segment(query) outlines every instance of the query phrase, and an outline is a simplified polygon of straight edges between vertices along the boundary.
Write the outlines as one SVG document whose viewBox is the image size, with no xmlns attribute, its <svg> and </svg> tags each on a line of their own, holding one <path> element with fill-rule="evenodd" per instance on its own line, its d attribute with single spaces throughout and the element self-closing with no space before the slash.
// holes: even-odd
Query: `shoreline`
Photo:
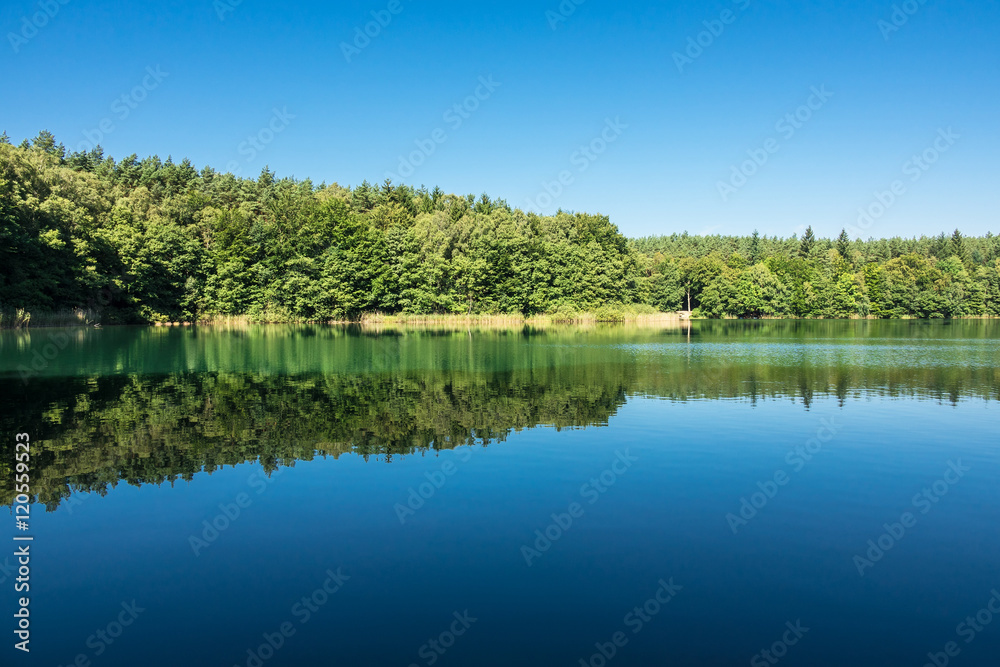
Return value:
<svg viewBox="0 0 1000 667">
<path fill-rule="evenodd" d="M 357 326 L 368 327 L 393 326 L 421 326 L 468 325 L 505 327 L 586 324 L 604 324 L 682 322 L 690 319 L 686 313 L 660 313 L 632 312 L 626 307 L 607 310 L 587 311 L 568 313 L 545 313 L 528 316 L 517 314 L 384 314 L 378 313 L 364 314 L 359 319 L 315 320 L 291 318 L 273 318 L 247 315 L 231 316 L 209 316 L 190 321 L 108 323 L 95 313 L 80 310 L 28 316 L 18 321 L 15 326 L 7 326 L 7 319 L 0 321 L 0 330 L 52 328 L 97 328 L 123 326 L 174 327 L 209 326 L 289 325 Z"/>
<path fill-rule="evenodd" d="M 773 315 L 751 318 L 724 317 L 720 318 L 703 317 L 686 311 L 649 313 L 630 312 L 628 306 L 569 313 L 544 313 L 528 316 L 517 314 L 393 314 L 367 313 L 354 320 L 311 320 L 288 318 L 272 318 L 247 315 L 202 317 L 194 321 L 148 322 L 106 322 L 94 312 L 78 309 L 34 316 L 26 313 L 11 326 L 7 317 L 0 319 L 0 330 L 20 330 L 54 328 L 93 328 L 139 326 L 159 328 L 273 325 L 354 326 L 365 328 L 404 327 L 424 328 L 447 327 L 472 327 L 509 328 L 529 326 L 600 325 L 631 324 L 648 325 L 719 321 L 915 321 L 992 320 L 1000 319 L 992 315 L 971 315 L 952 318 L 923 318 L 912 316 L 896 318 L 881 318 L 873 316 L 842 318 L 800 317 Z"/>
</svg>

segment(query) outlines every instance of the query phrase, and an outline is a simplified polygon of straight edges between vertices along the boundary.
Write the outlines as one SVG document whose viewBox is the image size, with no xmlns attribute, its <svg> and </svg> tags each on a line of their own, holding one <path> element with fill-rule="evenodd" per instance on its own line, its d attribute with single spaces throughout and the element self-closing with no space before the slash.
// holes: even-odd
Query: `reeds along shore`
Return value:
<svg viewBox="0 0 1000 667">
<path fill-rule="evenodd" d="M 240 315 L 208 315 L 192 321 L 132 323 L 160 327 L 200 325 L 215 326 L 265 324 L 315 324 L 377 326 L 451 326 L 456 325 L 501 326 L 628 322 L 674 322 L 688 319 L 687 313 L 663 313 L 640 307 L 613 307 L 584 312 L 560 312 L 526 316 L 522 314 L 404 314 L 365 313 L 355 320 L 310 320 L 287 317 Z M 100 311 L 78 309 L 36 314 L 20 309 L 14 311 L 0 311 L 0 329 L 15 329 L 47 327 L 101 326 L 107 322 Z"/>
<path fill-rule="evenodd" d="M 464 326 L 505 327 L 509 326 L 625 322 L 676 322 L 687 318 L 685 313 L 659 313 L 647 306 L 613 306 L 586 312 L 566 311 L 528 316 L 521 314 L 402 314 L 366 313 L 353 320 L 309 320 L 289 317 L 262 315 L 208 315 L 188 322 L 159 322 L 135 323 L 153 326 L 185 326 L 196 325 L 219 326 L 235 326 L 261 324 L 323 324 L 338 325 L 353 324 L 367 327 L 392 326 Z M 13 329 L 47 327 L 100 326 L 107 321 L 100 311 L 76 309 L 36 315 L 20 309 L 16 311 L 0 312 L 0 328 Z"/>
<path fill-rule="evenodd" d="M 702 319 L 740 319 L 734 317 L 708 318 L 687 311 L 667 312 L 656 312 L 646 306 L 606 306 L 593 311 L 565 311 L 527 316 L 520 314 L 451 314 L 365 313 L 353 320 L 311 320 L 270 315 L 207 315 L 192 321 L 160 322 L 133 322 L 129 324 L 160 327 L 193 326 L 241 327 L 266 324 L 284 324 L 355 325 L 367 328 L 400 327 L 451 328 L 459 327 L 502 328 L 525 326 L 548 326 L 564 324 L 593 324 L 624 323 L 644 325 L 673 324 Z M 35 313 L 18 309 L 0 311 L 0 329 L 18 329 L 56 327 L 98 327 L 116 323 L 96 309 L 77 309 Z M 874 320 L 881 319 L 874 316 L 842 318 L 806 318 L 783 315 L 765 315 L 752 319 L 767 320 L 849 319 L 858 320 Z M 953 319 L 997 319 L 988 315 L 971 315 Z M 918 319 L 910 316 L 896 319 Z"/>
<path fill-rule="evenodd" d="M 49 327 L 99 326 L 102 322 L 103 316 L 101 311 L 96 309 L 65 309 L 52 312 L 34 311 L 19 308 L 17 309 L 0 309 L 0 329 L 16 329 Z"/>
</svg>

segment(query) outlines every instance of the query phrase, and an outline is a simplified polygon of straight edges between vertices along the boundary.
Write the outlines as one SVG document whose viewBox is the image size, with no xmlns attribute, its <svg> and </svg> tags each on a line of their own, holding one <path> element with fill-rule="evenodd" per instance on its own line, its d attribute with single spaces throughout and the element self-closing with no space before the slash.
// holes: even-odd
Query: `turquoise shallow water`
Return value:
<svg viewBox="0 0 1000 667">
<path fill-rule="evenodd" d="M 32 655 L 3 646 L 4 664 L 101 665 L 734 665 L 867 665 L 990 664 L 1000 652 L 1000 599 L 991 602 L 1000 586 L 1000 462 L 996 437 L 1000 380 L 1000 326 L 990 322 L 708 322 L 675 329 L 612 327 L 534 331 L 385 331 L 321 328 L 38 330 L 0 335 L 0 424 L 6 434 L 28 432 L 33 444 Z M 15 610 L 6 548 L 0 557 L 0 610 L 7 619 Z M 13 439 L 3 445 L 3 503 L 13 503 Z"/>
</svg>

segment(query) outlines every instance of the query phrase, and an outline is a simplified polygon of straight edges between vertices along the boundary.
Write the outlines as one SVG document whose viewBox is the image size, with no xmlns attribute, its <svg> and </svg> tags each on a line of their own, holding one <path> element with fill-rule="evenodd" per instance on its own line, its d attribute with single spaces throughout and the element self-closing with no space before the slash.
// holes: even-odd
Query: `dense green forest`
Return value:
<svg viewBox="0 0 1000 667">
<path fill-rule="evenodd" d="M 611 313 L 690 310 L 703 317 L 943 317 L 1000 315 L 1000 240 L 992 234 L 979 238 L 952 235 L 860 241 L 814 238 L 811 229 L 801 238 L 694 236 L 685 234 L 629 240 L 605 216 L 563 212 L 548 217 L 516 209 L 485 194 L 461 196 L 388 182 L 347 187 L 277 177 L 265 167 L 255 180 L 158 157 L 112 159 L 99 149 L 71 154 L 45 131 L 18 146 L 0 135 L 0 314 L 22 309 L 37 314 L 77 308 L 94 310 L 107 322 L 195 321 L 233 315 L 273 321 L 322 321 L 357 318 L 364 313 L 558 313 L 601 310 Z"/>
</svg>

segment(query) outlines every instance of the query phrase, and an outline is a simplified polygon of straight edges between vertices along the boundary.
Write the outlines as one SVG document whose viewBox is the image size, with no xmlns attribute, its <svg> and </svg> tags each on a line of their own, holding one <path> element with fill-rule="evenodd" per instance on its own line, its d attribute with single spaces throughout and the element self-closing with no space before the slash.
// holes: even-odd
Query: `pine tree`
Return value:
<svg viewBox="0 0 1000 667">
<path fill-rule="evenodd" d="M 814 233 L 811 226 L 808 226 L 800 242 L 799 253 L 803 258 L 808 258 L 816 241 Z"/>
<path fill-rule="evenodd" d="M 761 261 L 761 251 L 760 236 L 758 230 L 755 229 L 751 238 L 749 252 L 749 261 L 750 265 L 754 265 Z"/>
<path fill-rule="evenodd" d="M 846 230 L 842 229 L 842 230 L 836 241 L 836 248 L 841 257 L 848 260 L 851 246 L 851 242 Z"/>
<path fill-rule="evenodd" d="M 960 255 L 964 242 L 963 237 L 961 233 L 958 229 L 955 229 L 951 238 L 951 245 L 950 249 L 952 254 Z"/>
<path fill-rule="evenodd" d="M 33 141 L 33 146 L 51 154 L 56 152 L 55 136 L 48 130 L 41 130 Z"/>
</svg>

